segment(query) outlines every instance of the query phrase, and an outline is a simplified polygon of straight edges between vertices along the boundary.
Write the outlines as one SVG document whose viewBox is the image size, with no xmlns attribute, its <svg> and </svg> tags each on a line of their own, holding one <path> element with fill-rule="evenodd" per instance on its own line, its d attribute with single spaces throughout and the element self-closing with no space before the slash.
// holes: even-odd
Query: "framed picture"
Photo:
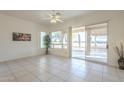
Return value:
<svg viewBox="0 0 124 93">
<path fill-rule="evenodd" d="M 13 33 L 13 41 L 31 41 L 31 34 L 22 33 L 14 32 Z"/>
</svg>

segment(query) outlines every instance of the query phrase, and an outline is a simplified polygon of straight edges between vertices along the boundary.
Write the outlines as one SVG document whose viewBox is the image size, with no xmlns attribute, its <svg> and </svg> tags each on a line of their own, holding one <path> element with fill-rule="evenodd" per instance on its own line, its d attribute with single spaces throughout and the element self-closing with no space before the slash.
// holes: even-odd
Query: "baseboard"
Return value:
<svg viewBox="0 0 124 93">
<path fill-rule="evenodd" d="M 35 55 L 31 55 L 20 57 L 11 59 L 3 60 L 5 61 L 0 61 L 0 63 L 4 62 L 13 61 L 21 59 L 30 57 L 41 56 L 46 55 L 44 54 L 37 54 Z"/>
</svg>

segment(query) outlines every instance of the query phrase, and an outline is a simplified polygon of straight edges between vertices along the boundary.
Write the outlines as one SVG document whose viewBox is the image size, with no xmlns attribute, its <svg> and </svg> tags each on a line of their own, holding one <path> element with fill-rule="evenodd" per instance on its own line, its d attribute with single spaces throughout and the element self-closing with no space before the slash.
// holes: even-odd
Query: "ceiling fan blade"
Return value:
<svg viewBox="0 0 124 93">
<path fill-rule="evenodd" d="M 64 22 L 64 20 L 60 19 L 55 19 L 60 22 Z"/>
<path fill-rule="evenodd" d="M 48 17 L 52 18 L 53 16 L 53 14 L 49 12 L 50 13 L 46 13 L 46 17 Z"/>
<path fill-rule="evenodd" d="M 51 14 L 47 15 L 51 18 L 54 16 Z"/>
<path fill-rule="evenodd" d="M 41 20 L 50 20 L 52 18 L 41 18 Z"/>
</svg>

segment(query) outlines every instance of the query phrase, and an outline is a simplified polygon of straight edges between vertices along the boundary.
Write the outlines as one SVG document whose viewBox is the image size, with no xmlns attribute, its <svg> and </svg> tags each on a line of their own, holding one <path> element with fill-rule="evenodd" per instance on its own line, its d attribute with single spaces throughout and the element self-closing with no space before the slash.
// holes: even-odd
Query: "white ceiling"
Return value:
<svg viewBox="0 0 124 93">
<path fill-rule="evenodd" d="M 31 21 L 42 24 L 50 24 L 50 22 L 48 21 L 51 21 L 47 18 L 49 18 L 48 14 L 52 12 L 52 10 L 6 10 L 2 11 L 1 9 L 0 14 L 4 14 L 10 16 L 16 17 L 22 19 Z M 63 14 L 62 15 L 62 16 L 64 20 L 65 20 L 78 16 L 87 14 L 92 12 L 94 11 L 82 10 L 55 10 L 58 11 Z"/>
</svg>

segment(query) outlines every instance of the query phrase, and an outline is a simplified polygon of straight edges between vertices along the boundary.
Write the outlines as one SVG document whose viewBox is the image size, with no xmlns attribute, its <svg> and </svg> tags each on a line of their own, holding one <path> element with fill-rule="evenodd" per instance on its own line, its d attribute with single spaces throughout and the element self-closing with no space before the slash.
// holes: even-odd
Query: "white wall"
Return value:
<svg viewBox="0 0 124 93">
<path fill-rule="evenodd" d="M 124 11 L 96 11 L 96 12 L 89 14 L 88 14 L 84 16 L 77 17 L 64 22 L 63 24 L 53 25 L 51 27 L 50 31 L 55 31 L 59 29 L 67 28 L 71 26 L 73 27 L 77 26 L 81 26 L 97 23 L 109 20 L 108 33 L 108 41 L 109 45 L 108 54 L 108 63 L 109 65 L 118 66 L 117 61 L 118 57 L 115 53 L 114 47 L 115 49 L 115 44 L 121 41 L 124 41 Z M 54 54 L 60 55 L 58 53 L 58 50 L 55 50 L 54 48 Z M 63 53 L 64 52 L 60 52 L 64 50 L 62 49 L 61 49 L 61 51 L 59 50 L 59 53 Z M 67 54 L 62 54 L 65 55 Z"/>
<path fill-rule="evenodd" d="M 37 55 L 44 54 L 44 50 L 42 50 L 40 49 L 40 45 L 39 41 L 40 31 L 45 31 L 45 28 L 37 24 L 27 21 L 26 21 L 12 17 L 3 15 L 0 15 L 0 62 L 8 60 L 11 60 L 15 59 L 29 56 L 33 56 Z M 18 32 L 27 33 L 31 34 L 31 41 L 12 41 L 12 32 Z"/>
<path fill-rule="evenodd" d="M 108 58 L 108 64 L 112 65 L 117 66 L 117 60 L 118 58 L 114 51 L 115 44 L 121 41 L 124 41 L 124 12 L 122 11 L 98 11 L 94 13 L 93 13 L 67 20 L 63 24 L 51 25 L 51 29 L 48 25 L 47 28 L 41 25 L 36 24 L 28 21 L 26 21 L 12 17 L 3 15 L 0 15 L 0 62 L 2 61 L 14 59 L 28 56 L 32 56 L 42 54 L 44 54 L 44 49 L 40 49 L 40 45 L 39 41 L 40 31 L 55 31 L 63 29 L 67 29 L 71 26 L 78 26 L 82 25 L 82 26 L 90 24 L 98 23 L 103 21 L 110 20 L 109 22 L 108 43 L 109 41 Z M 31 33 L 32 35 L 32 41 L 30 42 L 20 42 L 12 41 L 12 32 L 18 32 Z M 49 53 L 56 55 L 67 56 L 67 58 L 69 53 L 68 50 L 70 49 L 50 49 L 51 52 Z"/>
</svg>

